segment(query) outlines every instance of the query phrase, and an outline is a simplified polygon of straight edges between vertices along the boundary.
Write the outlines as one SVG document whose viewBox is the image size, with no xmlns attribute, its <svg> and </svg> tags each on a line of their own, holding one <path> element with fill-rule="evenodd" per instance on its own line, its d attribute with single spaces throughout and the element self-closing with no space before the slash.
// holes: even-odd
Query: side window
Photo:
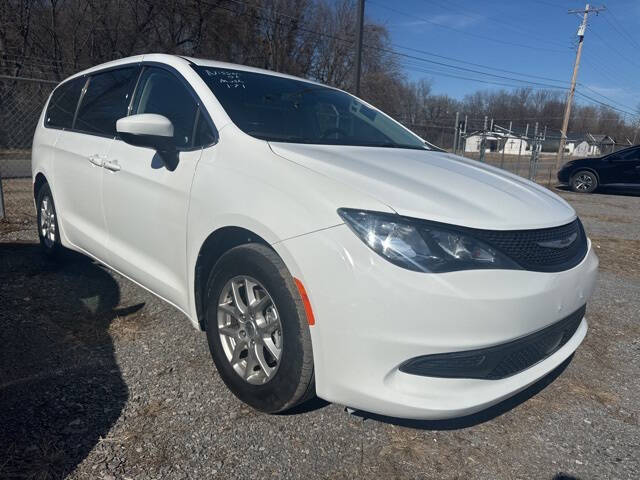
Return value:
<svg viewBox="0 0 640 480">
<path fill-rule="evenodd" d="M 139 71 L 138 67 L 128 67 L 91 75 L 87 89 L 80 106 L 74 127 L 74 129 L 90 133 L 97 133 L 112 136 L 116 135 L 116 120 L 126 116 L 131 94 Z"/>
<path fill-rule="evenodd" d="M 623 160 L 633 161 L 640 160 L 640 149 L 634 149 L 629 151 L 622 155 Z"/>
<path fill-rule="evenodd" d="M 76 109 L 81 93 L 82 89 L 86 82 L 86 77 L 80 77 L 62 84 L 55 89 L 49 102 L 45 116 L 45 126 L 60 128 L 71 128 Z"/>
<path fill-rule="evenodd" d="M 215 142 L 216 137 L 212 128 L 207 120 L 201 110 L 197 116 L 197 121 L 196 125 L 193 146 L 206 146 L 211 144 Z"/>
<path fill-rule="evenodd" d="M 163 69 L 151 67 L 145 70 L 137 88 L 135 105 L 132 113 L 136 114 L 149 113 L 163 115 L 171 121 L 174 127 L 174 138 L 178 147 L 188 147 L 192 146 L 196 114 L 198 110 L 197 103 L 182 82 L 171 73 Z"/>
</svg>

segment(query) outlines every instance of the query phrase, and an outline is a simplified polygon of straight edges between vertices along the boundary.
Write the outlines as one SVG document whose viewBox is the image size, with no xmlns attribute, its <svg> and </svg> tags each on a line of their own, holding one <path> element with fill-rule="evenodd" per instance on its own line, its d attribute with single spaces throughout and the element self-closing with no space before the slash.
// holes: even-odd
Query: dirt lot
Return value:
<svg viewBox="0 0 640 480">
<path fill-rule="evenodd" d="M 0 478 L 156 479 L 205 478 L 312 478 L 633 479 L 640 477 L 640 196 L 599 194 L 583 196 L 560 192 L 577 209 L 602 261 L 598 289 L 588 308 L 590 332 L 572 360 L 518 396 L 480 414 L 452 421 L 410 422 L 345 413 L 341 406 L 315 401 L 288 415 L 270 416 L 259 414 L 242 405 L 227 391 L 211 363 L 204 334 L 194 331 L 183 315 L 130 282 L 79 255 L 69 254 L 65 264 L 56 265 L 45 262 L 36 247 L 35 218 L 28 179 L 4 181 L 7 218 L 0 227 Z"/>
</svg>

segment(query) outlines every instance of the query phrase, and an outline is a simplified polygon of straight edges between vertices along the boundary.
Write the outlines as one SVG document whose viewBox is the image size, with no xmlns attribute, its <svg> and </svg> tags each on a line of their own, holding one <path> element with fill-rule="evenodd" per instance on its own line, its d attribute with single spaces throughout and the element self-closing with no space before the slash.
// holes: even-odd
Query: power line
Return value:
<svg viewBox="0 0 640 480">
<path fill-rule="evenodd" d="M 449 1 L 447 5 L 435 0 L 424 0 L 422 1 L 434 4 L 440 7 L 441 9 L 451 11 L 468 18 L 476 20 L 484 20 L 489 21 L 516 32 L 527 35 L 527 36 L 547 44 L 561 47 L 562 48 L 567 48 L 567 45 L 538 36 L 538 32 L 532 31 L 534 30 L 525 29 L 521 26 L 517 27 L 509 23 L 498 20 L 489 16 L 483 16 L 479 14 L 468 14 L 459 4 L 456 9 L 451 6 L 452 2 Z"/>
<path fill-rule="evenodd" d="M 614 77 L 611 72 L 615 70 L 612 66 L 610 69 L 605 68 L 605 62 L 600 58 L 593 58 L 591 51 L 587 56 L 583 55 L 583 61 L 588 66 L 596 70 L 608 81 L 614 83 L 619 83 L 622 75 L 630 84 L 634 83 L 629 78 L 624 75 L 618 69 L 616 72 L 618 78 Z M 634 94 L 638 94 L 638 92 L 627 88 L 620 87 L 621 89 Z"/>
<path fill-rule="evenodd" d="M 581 87 L 586 89 L 595 94 L 598 95 L 607 100 L 624 108 L 628 108 L 628 106 L 617 101 L 607 96 L 588 86 L 582 83 L 578 83 Z"/>
<path fill-rule="evenodd" d="M 508 83 L 457 75 L 450 73 L 422 68 L 415 65 L 407 64 L 408 68 L 415 71 L 480 83 L 515 88 L 523 87 L 540 89 L 542 88 L 566 90 L 566 87 L 499 75 L 440 62 L 383 48 L 363 45 L 367 48 L 421 62 L 425 62 L 442 67 L 469 72 L 513 82 L 519 82 L 520 84 Z M 399 45 L 394 46 L 412 51 L 417 51 L 429 55 L 449 59 L 456 62 L 470 64 L 486 68 L 522 76 L 528 76 L 535 78 L 547 79 L 556 82 L 567 83 L 556 79 L 520 73 L 465 61 Z M 300 24 L 298 18 L 276 11 L 269 10 L 271 14 L 296 21 L 295 29 L 301 30 L 311 34 L 329 38 L 342 42 L 353 43 L 353 41 L 333 35 L 304 28 Z M 268 10 L 264 7 L 237 0 L 228 0 L 234 3 L 257 8 L 263 10 Z M 629 112 L 613 107 L 603 102 L 591 99 L 595 102 L 630 115 Z M 227 10 L 237 14 L 238 12 L 219 5 L 215 5 L 205 2 L 209 5 Z M 31 57 L 41 65 L 45 59 L 41 57 Z M 256 15 L 251 15 L 260 19 L 273 22 L 273 20 Z M 587 100 L 592 98 L 582 94 Z M 240 15 L 249 15 L 246 11 Z M 56 60 L 51 60 L 51 63 L 56 63 Z M 598 95 L 604 96 L 594 91 Z"/>
<path fill-rule="evenodd" d="M 625 55 L 621 53 L 618 49 L 610 45 L 608 41 L 606 40 L 601 36 L 594 30 L 593 33 L 602 43 L 604 45 L 610 50 L 612 51 L 626 62 L 634 65 L 639 68 L 640 68 L 640 64 L 637 63 L 629 58 Z"/>
<path fill-rule="evenodd" d="M 530 45 L 511 42 L 483 35 L 477 34 L 439 23 L 429 19 L 422 17 L 387 6 L 372 0 L 368 1 L 382 8 L 393 12 L 397 14 L 428 23 L 444 29 L 454 31 L 460 34 L 483 39 L 503 45 L 508 45 L 522 48 L 559 53 L 566 53 L 560 50 L 534 46 Z"/>
<path fill-rule="evenodd" d="M 565 7 L 552 3 L 548 1 L 540 0 L 531 0 L 532 2 L 541 4 L 547 6 L 553 7 L 555 8 L 559 8 L 564 10 Z"/>
<path fill-rule="evenodd" d="M 640 116 L 640 114 L 631 113 L 625 110 L 620 109 L 613 106 L 604 102 L 602 102 L 587 95 L 577 90 L 576 89 L 576 93 L 581 96 L 593 102 L 602 106 L 604 106 L 628 116 L 632 118 L 636 118 Z"/>
<path fill-rule="evenodd" d="M 464 64 L 478 67 L 500 72 L 533 78 L 568 84 L 569 82 L 566 81 L 548 77 L 522 73 L 516 71 L 498 68 L 482 64 L 462 60 L 434 53 L 419 49 L 404 46 L 397 44 L 392 44 L 394 47 L 423 54 Z"/>
<path fill-rule="evenodd" d="M 523 87 L 523 85 L 512 84 L 462 76 L 440 71 L 428 69 L 412 64 L 406 63 L 402 65 L 409 70 L 424 73 L 451 78 L 462 79 L 462 80 L 487 84 L 517 88 Z M 632 118 L 638 117 L 638 114 L 635 114 L 623 109 L 615 107 L 605 102 L 603 102 L 576 90 L 576 93 L 587 100 L 598 105 L 605 106 Z M 568 90 L 568 87 L 564 87 L 548 85 L 544 85 L 542 86 L 528 86 L 528 88 L 537 89 L 549 89 Z M 582 86 L 599 95 L 604 96 L 590 88 L 583 85 Z M 610 99 L 614 103 L 621 105 L 626 108 L 626 106 Z M 553 117 L 556 118 L 565 118 L 563 117 Z"/>
<path fill-rule="evenodd" d="M 399 52 L 385 48 L 371 46 L 364 44 L 364 48 L 378 51 L 410 59 L 467 72 L 479 74 L 505 80 L 515 81 L 532 85 L 541 86 L 547 88 L 560 88 L 557 86 L 539 82 L 526 80 L 494 74 L 464 67 L 453 65 Z M 300 21 L 297 18 L 281 12 L 269 10 L 270 14 L 297 21 L 296 28 L 297 29 L 313 34 L 352 44 L 353 41 L 336 36 L 304 28 L 300 25 Z M 268 10 L 264 7 L 247 3 L 240 0 L 228 0 L 238 4 L 255 7 L 262 10 Z M 410 47 L 405 47 L 398 45 L 393 45 L 399 48 L 410 50 L 417 50 Z M 255 15 L 257 17 L 267 21 L 273 21 L 273 20 Z M 524 76 L 528 75 L 515 72 L 511 72 L 517 75 Z M 467 63 L 472 63 L 453 59 L 451 60 Z M 483 68 L 493 68 L 488 66 L 482 65 Z M 560 80 L 553 79 L 551 80 L 561 82 Z M 219 5 L 219 8 L 225 8 Z M 434 53 L 430 55 L 436 56 Z M 523 85 L 515 85 L 520 87 Z"/>
<path fill-rule="evenodd" d="M 527 84 L 552 88 L 567 88 L 565 87 L 560 87 L 551 84 L 528 80 L 524 80 L 512 77 L 489 73 L 478 70 L 462 67 L 428 59 L 427 59 L 413 55 L 397 52 L 385 48 L 375 47 L 376 50 L 411 59 L 416 60 L 467 72 L 479 74 L 505 80 L 522 82 Z"/>
<path fill-rule="evenodd" d="M 447 68 L 451 68 L 492 77 L 504 80 L 520 82 L 526 85 L 522 85 L 458 76 L 453 74 L 426 69 L 414 66 L 411 69 L 415 71 L 454 78 L 481 83 L 514 88 L 519 88 L 526 87 L 539 89 L 543 88 L 567 90 L 567 87 L 560 86 L 538 82 L 529 81 L 516 78 L 498 75 L 436 61 L 402 53 L 392 50 L 380 47 L 371 46 L 364 44 L 363 46 L 368 49 L 375 50 L 410 59 L 433 64 Z M 251 6 L 264 10 L 268 10 L 271 14 L 285 18 L 288 18 L 296 22 L 295 28 L 313 34 L 352 44 L 353 40 L 349 40 L 336 36 L 304 28 L 300 24 L 301 22 L 295 17 L 277 11 L 269 10 L 264 7 L 247 3 L 240 0 L 228 0 L 240 5 Z M 596 103 L 613 109 L 629 115 L 633 115 L 628 112 L 612 106 L 604 102 L 599 101 L 581 93 L 582 97 L 589 99 Z M 273 22 L 273 20 L 255 15 L 253 15 L 257 18 Z M 218 5 L 208 4 L 221 8 L 225 8 Z M 410 50 L 410 47 L 401 47 Z M 525 74 L 519 74 L 518 75 L 525 76 Z M 561 81 L 554 79 L 551 81 Z"/>
<path fill-rule="evenodd" d="M 456 75 L 451 73 L 428 69 L 422 66 L 411 64 L 406 62 L 402 65 L 409 70 L 418 72 L 425 73 L 468 81 L 486 84 L 516 88 L 523 88 L 523 87 L 535 89 L 555 89 L 566 90 L 568 87 L 563 87 L 541 84 L 540 86 L 525 84 L 517 84 L 500 82 L 466 76 Z"/>
<path fill-rule="evenodd" d="M 621 22 L 619 22 L 617 18 L 613 13 L 610 7 L 607 11 L 605 16 L 605 20 L 610 23 L 611 23 L 615 30 L 619 30 L 615 27 L 614 23 L 618 25 L 620 29 L 619 33 L 623 34 L 623 38 L 624 37 L 632 42 L 636 48 L 640 49 L 640 45 L 633 37 L 624 27 Z M 612 21 L 610 21 L 606 16 L 611 17 Z"/>
</svg>

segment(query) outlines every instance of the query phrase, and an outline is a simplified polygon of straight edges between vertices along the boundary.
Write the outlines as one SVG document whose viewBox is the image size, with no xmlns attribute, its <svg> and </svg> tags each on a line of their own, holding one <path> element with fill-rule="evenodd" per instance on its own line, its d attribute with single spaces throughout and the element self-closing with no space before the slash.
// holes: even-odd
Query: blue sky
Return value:
<svg viewBox="0 0 640 480">
<path fill-rule="evenodd" d="M 510 85 L 526 85 L 510 79 L 517 78 L 542 84 L 565 86 L 569 83 L 575 57 L 576 33 L 581 19 L 576 15 L 568 15 L 567 9 L 584 8 L 586 2 L 558 0 L 366 0 L 364 15 L 388 27 L 395 50 L 416 57 L 509 78 L 498 78 L 427 62 L 413 58 L 401 58 L 410 79 L 428 78 L 432 80 L 434 93 L 444 93 L 459 98 L 478 89 L 497 89 L 510 87 L 472 81 L 476 79 Z M 640 102 L 640 0 L 609 0 L 606 4 L 608 10 L 598 16 L 591 14 L 583 49 L 583 55 L 579 73 L 579 91 L 598 100 L 633 113 Z M 476 66 L 469 63 L 520 73 L 521 75 Z M 578 102 L 588 102 L 582 96 Z"/>
</svg>

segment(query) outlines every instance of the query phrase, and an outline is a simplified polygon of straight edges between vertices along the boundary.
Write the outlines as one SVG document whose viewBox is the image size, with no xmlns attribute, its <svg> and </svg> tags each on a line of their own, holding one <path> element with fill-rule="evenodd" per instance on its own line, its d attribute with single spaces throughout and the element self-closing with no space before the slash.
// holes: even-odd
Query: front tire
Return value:
<svg viewBox="0 0 640 480">
<path fill-rule="evenodd" d="M 597 189 L 598 185 L 598 180 L 596 176 L 593 172 L 584 170 L 585 171 L 578 171 L 571 179 L 570 185 L 572 190 L 577 193 L 591 193 Z"/>
<path fill-rule="evenodd" d="M 42 250 L 47 257 L 52 259 L 58 257 L 62 249 L 58 224 L 57 214 L 50 187 L 45 183 L 38 192 L 36 200 L 38 234 Z"/>
<path fill-rule="evenodd" d="M 208 343 L 216 367 L 227 387 L 242 401 L 260 411 L 268 413 L 278 413 L 294 407 L 310 398 L 315 393 L 312 346 L 309 329 L 303 304 L 293 279 L 283 262 L 273 250 L 262 244 L 248 244 L 231 249 L 218 260 L 210 275 L 207 287 L 205 318 Z"/>
</svg>

